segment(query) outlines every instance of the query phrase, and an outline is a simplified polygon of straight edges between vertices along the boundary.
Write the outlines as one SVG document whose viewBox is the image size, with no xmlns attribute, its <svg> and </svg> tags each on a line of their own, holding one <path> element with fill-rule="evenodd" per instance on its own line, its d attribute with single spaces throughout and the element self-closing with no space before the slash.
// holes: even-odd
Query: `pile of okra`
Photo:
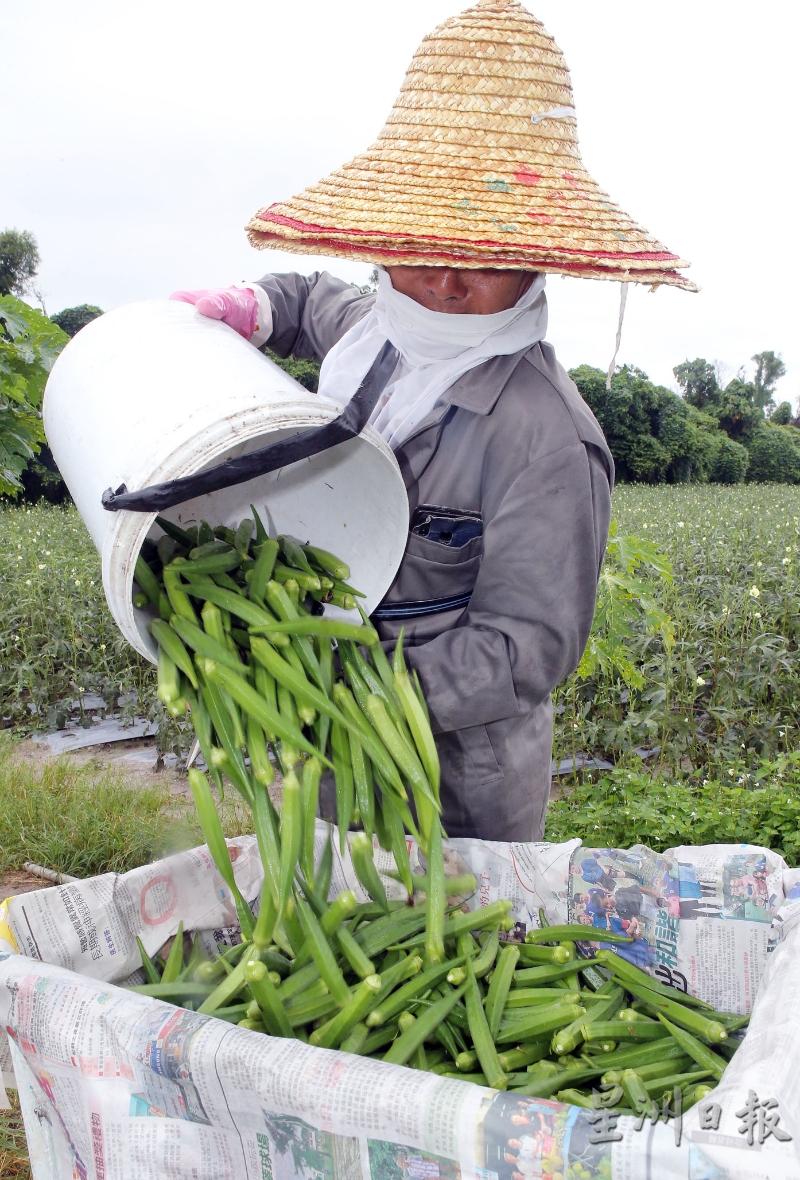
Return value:
<svg viewBox="0 0 800 1180">
<path fill-rule="evenodd" d="M 235 904 L 243 941 L 210 959 L 197 935 L 186 949 L 182 926 L 167 955 L 153 960 L 139 943 L 146 980 L 136 990 L 253 1029 L 519 1093 L 592 1107 L 603 1092 L 616 1109 L 644 1115 L 679 1089 L 684 1110 L 713 1088 L 737 1045 L 747 1017 L 718 1013 L 702 1001 L 665 986 L 609 949 L 583 954 L 594 934 L 606 944 L 631 940 L 578 925 L 538 927 L 514 943 L 510 901 L 497 901 L 475 912 L 460 909 L 477 885 L 473 876 L 444 876 L 437 753 L 419 680 L 406 666 L 401 637 L 389 659 L 362 609 L 360 624 L 324 615 L 327 602 L 352 611 L 362 595 L 348 583 L 349 569 L 334 554 L 287 536 L 270 537 L 255 510 L 237 529 L 207 524 L 184 529 L 160 517 L 161 538 L 146 543 L 136 565 L 134 603 L 154 615 L 149 625 L 158 646 L 158 693 L 172 716 L 189 715 L 208 771 L 188 772 L 203 837 Z M 227 781 L 249 806 L 265 876 L 255 916 L 237 887 L 212 788 L 221 797 Z M 333 858 L 332 836 L 316 858 L 315 823 L 323 773 L 332 775 L 340 848 L 348 838 L 354 871 L 370 900 L 360 903 L 350 889 L 329 900 Z M 389 901 L 374 859 L 374 837 L 392 856 L 405 897 Z M 425 856 L 426 873 L 412 874 L 405 833 L 415 837 Z M 277 809 L 269 794 L 279 767 L 283 800 Z"/>
</svg>

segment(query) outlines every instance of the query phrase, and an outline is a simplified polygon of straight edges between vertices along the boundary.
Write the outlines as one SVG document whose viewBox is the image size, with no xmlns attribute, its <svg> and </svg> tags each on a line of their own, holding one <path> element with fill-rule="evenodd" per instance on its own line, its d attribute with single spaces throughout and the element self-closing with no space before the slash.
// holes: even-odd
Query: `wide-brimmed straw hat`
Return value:
<svg viewBox="0 0 800 1180">
<path fill-rule="evenodd" d="M 382 265 L 441 265 L 469 268 L 516 268 L 696 289 L 677 269 L 689 265 L 649 235 L 610 200 L 584 168 L 579 151 L 570 77 L 562 53 L 542 25 L 516 0 L 482 0 L 442 24 L 423 40 L 411 63 L 396 102 L 379 137 L 368 150 L 298 195 L 260 210 L 246 227 L 254 246 L 352 258 Z"/>
</svg>

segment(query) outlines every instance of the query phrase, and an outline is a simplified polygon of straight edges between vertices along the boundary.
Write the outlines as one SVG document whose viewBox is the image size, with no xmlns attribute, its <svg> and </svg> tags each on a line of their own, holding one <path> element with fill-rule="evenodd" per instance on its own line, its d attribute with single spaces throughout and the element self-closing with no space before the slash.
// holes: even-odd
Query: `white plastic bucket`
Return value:
<svg viewBox="0 0 800 1180">
<path fill-rule="evenodd" d="M 309 392 L 227 326 L 197 313 L 192 306 L 176 301 L 151 301 L 124 306 L 89 323 L 62 351 L 48 379 L 43 408 L 45 432 L 57 465 L 102 558 L 103 585 L 111 612 L 125 638 L 146 658 L 155 660 L 155 646 L 148 630 L 148 615 L 132 604 L 133 570 L 145 537 L 162 535 L 153 513 L 109 512 L 101 504 L 102 492 L 124 483 L 129 491 L 189 475 L 336 417 L 340 410 Z M 190 500 L 161 513 L 175 523 L 235 524 L 250 514 L 252 503 L 272 533 L 283 532 L 333 551 L 351 566 L 351 582 L 364 592 L 367 612 L 376 606 L 389 586 L 403 554 L 408 529 L 408 500 L 395 455 L 374 431 L 367 429 L 360 435 L 311 458 L 241 484 Z"/>
</svg>

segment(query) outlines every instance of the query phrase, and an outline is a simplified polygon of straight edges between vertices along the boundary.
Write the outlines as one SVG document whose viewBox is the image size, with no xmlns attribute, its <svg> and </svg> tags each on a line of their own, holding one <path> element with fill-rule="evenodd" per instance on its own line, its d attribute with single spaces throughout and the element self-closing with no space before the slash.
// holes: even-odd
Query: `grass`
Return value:
<svg viewBox="0 0 800 1180">
<path fill-rule="evenodd" d="M 0 743 L 0 872 L 20 868 L 26 860 L 82 878 L 106 872 L 124 872 L 173 852 L 203 843 L 190 799 L 171 796 L 166 787 L 133 785 L 123 773 L 98 762 L 78 764 L 66 757 L 35 764 L 21 757 L 8 737 Z M 226 835 L 235 836 L 248 829 L 245 810 L 229 792 L 221 812 Z"/>
<path fill-rule="evenodd" d="M 12 1106 L 10 1111 L 0 1111 L 0 1176 L 5 1180 L 33 1180 L 29 1162 L 24 1128 L 17 1095 L 13 1092 L 8 1096 Z"/>
</svg>

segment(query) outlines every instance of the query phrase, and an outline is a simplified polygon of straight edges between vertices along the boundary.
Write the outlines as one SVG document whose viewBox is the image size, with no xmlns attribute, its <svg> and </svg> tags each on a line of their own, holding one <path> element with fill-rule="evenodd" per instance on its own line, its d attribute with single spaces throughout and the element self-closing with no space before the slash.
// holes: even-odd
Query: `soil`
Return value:
<svg viewBox="0 0 800 1180">
<path fill-rule="evenodd" d="M 46 887 L 52 883 L 25 871 L 21 870 L 0 873 L 0 902 L 6 898 Z"/>
</svg>

